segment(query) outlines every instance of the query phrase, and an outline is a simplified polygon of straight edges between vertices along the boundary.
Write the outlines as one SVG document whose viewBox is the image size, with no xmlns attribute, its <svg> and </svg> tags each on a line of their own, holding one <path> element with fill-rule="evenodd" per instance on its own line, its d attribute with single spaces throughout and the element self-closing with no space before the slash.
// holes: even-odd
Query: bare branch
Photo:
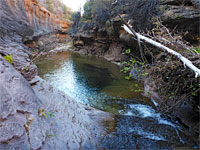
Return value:
<svg viewBox="0 0 200 150">
<path fill-rule="evenodd" d="M 131 31 L 137 39 L 140 52 L 142 60 L 145 61 L 144 55 L 142 49 L 140 39 L 136 34 L 135 30 L 131 27 L 133 26 L 131 26 L 123 20 L 121 16 L 119 15 L 120 18 L 123 24 L 124 24 L 130 29 L 128 30 L 132 30 Z"/>
<path fill-rule="evenodd" d="M 129 24 L 125 23 L 124 22 L 122 19 L 123 23 L 125 24 L 121 27 L 123 27 L 125 31 L 134 36 L 138 38 L 136 39 L 140 39 L 158 48 L 171 54 L 175 56 L 183 62 L 184 66 L 186 65 L 188 67 L 195 72 L 195 77 L 196 79 L 199 75 L 200 77 L 200 69 L 193 65 L 191 61 L 186 58 L 179 53 L 165 46 L 160 43 L 153 40 L 140 34 L 135 32 L 131 27 Z"/>
</svg>

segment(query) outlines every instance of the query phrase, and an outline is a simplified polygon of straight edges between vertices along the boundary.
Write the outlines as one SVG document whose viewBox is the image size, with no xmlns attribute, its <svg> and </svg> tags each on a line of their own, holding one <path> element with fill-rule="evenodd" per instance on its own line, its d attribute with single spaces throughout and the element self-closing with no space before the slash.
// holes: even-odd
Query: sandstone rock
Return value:
<svg viewBox="0 0 200 150">
<path fill-rule="evenodd" d="M 1 100 L 0 107 L 0 118 L 5 119 L 10 115 L 12 115 L 17 112 L 14 110 L 13 102 L 14 103 L 11 96 L 7 90 L 8 89 L 3 88 L 5 87 L 0 87 L 1 94 L 0 97 L 0 102 Z"/>
<path fill-rule="evenodd" d="M 2 29 L 10 32 L 14 32 L 21 36 L 25 38 L 27 36 L 33 36 L 31 35 L 37 36 L 52 32 L 52 31 L 56 30 L 65 31 L 70 26 L 71 22 L 69 21 L 64 21 L 66 22 L 61 21 L 58 17 L 51 13 L 43 7 L 36 1 L 38 0 L 12 0 L 6 1 L 8 0 L 3 0 L 1 1 L 0 2 L 0 20 L 1 24 L 0 25 L 0 29 Z"/>
<path fill-rule="evenodd" d="M 24 127 L 17 123 L 9 123 L 5 125 L 1 125 L 0 130 L 0 135 L 1 135 L 0 139 L 0 143 L 9 141 L 10 140 L 15 137 L 17 138 L 22 136 L 23 135 L 25 131 Z"/>
<path fill-rule="evenodd" d="M 49 117 L 48 123 L 40 120 L 38 125 L 35 121 L 31 126 L 31 128 L 39 126 L 42 131 L 38 130 L 38 128 L 34 129 L 30 132 L 38 142 L 35 144 L 31 142 L 31 143 L 35 148 L 38 147 L 36 144 L 44 140 L 44 136 L 46 138 L 44 143 L 41 149 L 44 150 L 62 150 L 67 149 L 71 150 L 86 149 L 96 149 L 96 146 L 101 138 L 101 135 L 105 133 L 105 130 L 102 124 L 105 121 L 112 120 L 110 113 L 103 112 L 76 102 L 76 101 L 71 98 L 63 93 L 54 88 L 43 80 L 41 79 L 33 88 L 38 97 L 43 100 L 43 106 L 47 112 L 53 113 L 54 115 L 53 117 Z M 46 135 L 42 135 L 42 133 Z M 46 132 L 43 131 L 46 130 Z"/>
<path fill-rule="evenodd" d="M 191 3 L 191 0 L 160 0 L 160 4 L 163 5 L 167 4 L 168 5 L 179 5 L 189 3 Z"/>
<path fill-rule="evenodd" d="M 84 46 L 84 42 L 79 40 L 80 41 L 76 41 L 74 44 L 74 46 L 78 46 L 76 47 L 80 46 Z"/>
<path fill-rule="evenodd" d="M 0 95 L 1 105 L 1 111 L 0 109 L 1 114 L 1 118 L 6 118 L 10 115 L 12 115 L 18 111 L 23 112 L 33 112 L 37 109 L 37 105 L 41 102 L 40 101 L 34 94 L 30 86 L 24 78 L 5 60 L 1 57 L 0 58 L 0 87 L 1 91 Z"/>
<path fill-rule="evenodd" d="M 28 36 L 33 34 L 33 30 L 30 25 L 24 9 L 23 0 L 16 0 L 18 1 L 11 0 L 9 1 L 5 0 L 1 0 L 0 3 L 0 22 L 0 29 L 3 30 L 10 32 L 15 32 L 19 35 L 23 36 Z M 17 5 L 18 3 L 18 7 Z"/>
<path fill-rule="evenodd" d="M 26 115 L 29 114 L 29 115 L 33 115 L 36 121 L 38 120 L 37 111 L 38 107 L 40 106 L 41 102 L 35 95 L 34 91 L 33 91 L 28 83 L 23 77 L 20 73 L 15 70 L 12 65 L 5 60 L 0 56 L 0 136 L 1 134 L 0 141 L 0 149 L 27 149 L 27 147 L 29 147 L 28 141 L 28 136 L 25 130 L 24 124 L 26 124 L 28 120 L 26 119 Z M 30 138 L 29 139 L 33 140 L 34 139 Z M 6 145 L 4 144 L 7 143 Z"/>
<path fill-rule="evenodd" d="M 198 41 L 195 39 L 197 35 L 198 37 L 199 30 L 199 26 L 200 10 L 198 7 L 194 7 L 197 3 L 193 1 L 189 0 L 183 1 L 182 2 L 177 0 L 171 0 L 167 1 L 163 1 L 163 3 L 161 3 L 160 9 L 161 9 L 163 13 L 161 17 L 162 22 L 163 20 L 163 24 L 164 24 L 171 28 L 175 28 L 180 31 L 188 32 L 188 34 L 186 34 L 185 39 L 189 41 L 189 42 L 193 42 Z M 187 4 L 189 4 L 184 6 L 185 2 Z"/>
<path fill-rule="evenodd" d="M 104 56 L 107 60 L 115 62 L 123 61 L 125 58 L 125 57 L 122 53 L 123 49 L 124 51 L 124 46 L 122 44 L 112 43 L 109 48 L 107 52 L 106 52 Z"/>
</svg>

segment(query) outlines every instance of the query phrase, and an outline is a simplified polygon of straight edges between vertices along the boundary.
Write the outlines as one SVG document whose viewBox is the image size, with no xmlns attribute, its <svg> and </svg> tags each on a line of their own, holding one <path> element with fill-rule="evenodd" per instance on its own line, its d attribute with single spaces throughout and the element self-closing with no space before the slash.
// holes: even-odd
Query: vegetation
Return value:
<svg viewBox="0 0 200 150">
<path fill-rule="evenodd" d="M 11 65 L 13 62 L 13 60 L 12 55 L 7 55 L 3 57 L 3 58 L 9 62 Z"/>
<path fill-rule="evenodd" d="M 69 32 L 70 34 L 74 34 L 77 33 L 79 24 L 81 17 L 81 13 L 79 12 L 75 12 L 73 13 L 72 14 L 70 20 L 74 22 L 71 27 L 72 27 L 70 31 Z"/>
<path fill-rule="evenodd" d="M 54 11 L 53 0 L 46 0 L 46 3 L 48 7 L 47 9 L 52 12 Z"/>
<path fill-rule="evenodd" d="M 63 5 L 62 9 L 63 7 L 64 19 L 69 19 L 71 16 L 71 9 L 69 8 L 65 5 Z"/>
<path fill-rule="evenodd" d="M 71 15 L 72 10 L 61 2 L 61 0 L 46 0 L 42 2 L 41 1 L 42 5 L 43 5 L 47 8 L 46 9 L 55 14 L 59 14 L 60 18 L 65 19 L 69 19 Z"/>
<path fill-rule="evenodd" d="M 175 29 L 169 28 L 162 24 L 159 17 L 154 16 L 161 16 L 157 11 L 158 1 L 156 0 L 143 1 L 139 0 L 118 0 L 116 5 L 111 4 L 111 2 L 116 2 L 109 0 L 88 0 L 84 6 L 84 13 L 81 18 L 80 12 L 73 14 L 71 20 L 74 21 L 73 28 L 75 33 L 74 38 L 76 42 L 83 41 L 84 48 L 88 48 L 87 53 L 99 55 L 99 51 L 103 53 L 109 52 L 113 49 L 110 43 L 120 43 L 120 53 L 123 48 L 124 50 L 124 54 L 127 56 L 123 58 L 122 67 L 120 71 L 126 74 L 125 79 L 130 80 L 137 75 L 137 79 L 145 79 L 145 94 L 151 96 L 156 96 L 155 99 L 158 104 L 158 108 L 164 112 L 168 113 L 173 112 L 174 108 L 180 108 L 183 104 L 187 103 L 192 106 L 195 112 L 199 113 L 199 92 L 200 90 L 199 79 L 195 78 L 194 72 L 189 69 L 187 62 L 185 69 L 183 63 L 178 58 L 183 57 L 189 60 L 198 68 L 200 68 L 199 57 L 195 56 L 200 54 L 200 49 L 198 48 L 193 49 L 183 38 L 187 33 L 180 33 Z M 134 30 L 141 35 L 149 38 L 174 51 L 174 54 L 181 53 L 177 58 L 173 56 L 166 50 L 161 52 L 159 47 L 150 43 L 142 41 L 142 39 L 137 41 L 137 37 L 134 39 L 126 33 L 120 28 L 123 23 L 119 18 L 119 13 L 126 22 L 130 21 Z M 135 84 L 135 92 L 144 92 L 143 88 L 139 88 Z M 104 48 L 99 48 L 102 44 L 109 45 Z M 174 18 L 179 18 L 178 14 L 174 14 Z M 76 31 L 84 32 L 81 36 Z M 77 44 L 77 48 L 80 49 L 83 47 Z M 86 32 L 89 36 L 83 37 Z M 127 36 L 123 39 L 121 35 L 125 35 Z M 91 38 L 93 41 L 88 42 Z M 117 58 L 117 61 L 122 60 Z M 97 39 L 103 39 L 101 41 Z M 141 45 L 137 44 L 141 42 Z"/>
<path fill-rule="evenodd" d="M 195 50 L 199 55 L 200 53 L 200 48 L 195 48 Z"/>
<path fill-rule="evenodd" d="M 91 14 L 92 10 L 92 2 L 91 1 L 87 1 L 84 6 L 84 13 L 83 18 L 87 19 L 85 20 L 91 19 L 92 13 Z"/>
<path fill-rule="evenodd" d="M 108 8 L 110 4 L 111 6 L 111 0 L 89 0 L 85 3 L 84 8 L 84 14 L 87 19 L 88 16 L 88 20 L 90 18 L 91 20 L 91 16 L 97 14 L 100 9 L 103 10 L 109 9 Z"/>
<path fill-rule="evenodd" d="M 47 120 L 50 116 L 51 117 L 55 116 L 54 115 L 54 113 L 47 112 L 45 109 L 40 109 L 39 107 L 38 112 L 38 116 L 40 117 L 44 116 Z M 48 116 L 49 114 L 49 117 Z"/>
<path fill-rule="evenodd" d="M 83 27 L 85 31 L 86 30 L 91 29 L 92 25 L 92 24 L 91 20 L 95 20 L 95 22 L 98 28 L 100 28 L 103 26 L 105 26 L 106 21 L 109 20 L 110 20 L 110 15 L 111 0 L 89 0 L 85 3 L 84 8 L 84 13 L 82 17 L 81 16 L 80 12 L 76 12 L 72 14 L 70 20 L 71 20 L 75 23 L 72 26 L 72 30 L 69 32 L 72 34 L 76 33 L 78 30 L 78 29 Z"/>
<path fill-rule="evenodd" d="M 124 61 L 122 62 L 123 68 L 119 71 L 127 74 L 129 75 L 125 76 L 126 81 L 127 80 L 130 80 L 132 76 L 131 71 L 132 70 L 134 69 L 137 74 L 138 78 L 137 76 L 138 79 L 142 79 L 142 78 L 147 76 L 149 74 L 145 72 L 145 68 L 148 66 L 143 62 L 141 62 L 135 59 L 134 57 L 135 56 L 131 54 L 131 49 L 129 48 L 130 49 L 126 49 L 124 54 L 129 56 L 131 58 L 127 61 Z"/>
</svg>

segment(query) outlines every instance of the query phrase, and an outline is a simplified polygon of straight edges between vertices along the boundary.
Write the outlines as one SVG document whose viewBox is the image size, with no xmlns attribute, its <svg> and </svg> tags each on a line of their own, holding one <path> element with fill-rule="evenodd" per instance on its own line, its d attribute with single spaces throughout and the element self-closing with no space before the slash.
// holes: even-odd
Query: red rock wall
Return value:
<svg viewBox="0 0 200 150">
<path fill-rule="evenodd" d="M 51 31 L 56 29 L 58 30 L 62 30 L 64 33 L 70 26 L 70 21 L 61 21 L 61 19 L 57 16 L 53 14 L 47 10 L 36 0 L 6 0 L 6 2 L 8 6 L 12 13 L 13 14 L 14 14 L 16 18 L 23 17 L 24 15 L 23 9 L 25 10 L 26 16 L 31 27 L 33 28 L 34 32 L 43 31 Z M 25 19 L 24 17 L 23 20 Z"/>
</svg>

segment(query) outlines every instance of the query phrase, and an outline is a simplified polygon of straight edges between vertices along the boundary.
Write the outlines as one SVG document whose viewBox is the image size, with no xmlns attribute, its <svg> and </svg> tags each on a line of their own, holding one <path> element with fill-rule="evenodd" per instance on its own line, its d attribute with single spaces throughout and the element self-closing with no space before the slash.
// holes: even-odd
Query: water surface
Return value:
<svg viewBox="0 0 200 150">
<path fill-rule="evenodd" d="M 125 75 L 120 72 L 118 66 L 109 62 L 102 58 L 98 58 L 93 56 L 87 56 L 69 52 L 64 52 L 42 60 L 37 65 L 39 69 L 39 76 L 46 80 L 53 86 L 57 88 L 81 103 L 115 114 L 115 123 L 109 124 L 110 123 L 105 124 L 108 133 L 104 137 L 98 148 L 103 149 L 115 150 L 128 149 L 153 149 L 157 150 L 164 149 L 171 149 L 175 147 L 188 145 L 188 141 L 186 133 L 182 131 L 181 127 L 177 124 L 172 122 L 165 118 L 155 110 L 151 101 L 143 96 L 139 91 L 142 91 L 144 85 L 139 82 L 134 80 L 130 81 L 125 80 Z"/>
</svg>

